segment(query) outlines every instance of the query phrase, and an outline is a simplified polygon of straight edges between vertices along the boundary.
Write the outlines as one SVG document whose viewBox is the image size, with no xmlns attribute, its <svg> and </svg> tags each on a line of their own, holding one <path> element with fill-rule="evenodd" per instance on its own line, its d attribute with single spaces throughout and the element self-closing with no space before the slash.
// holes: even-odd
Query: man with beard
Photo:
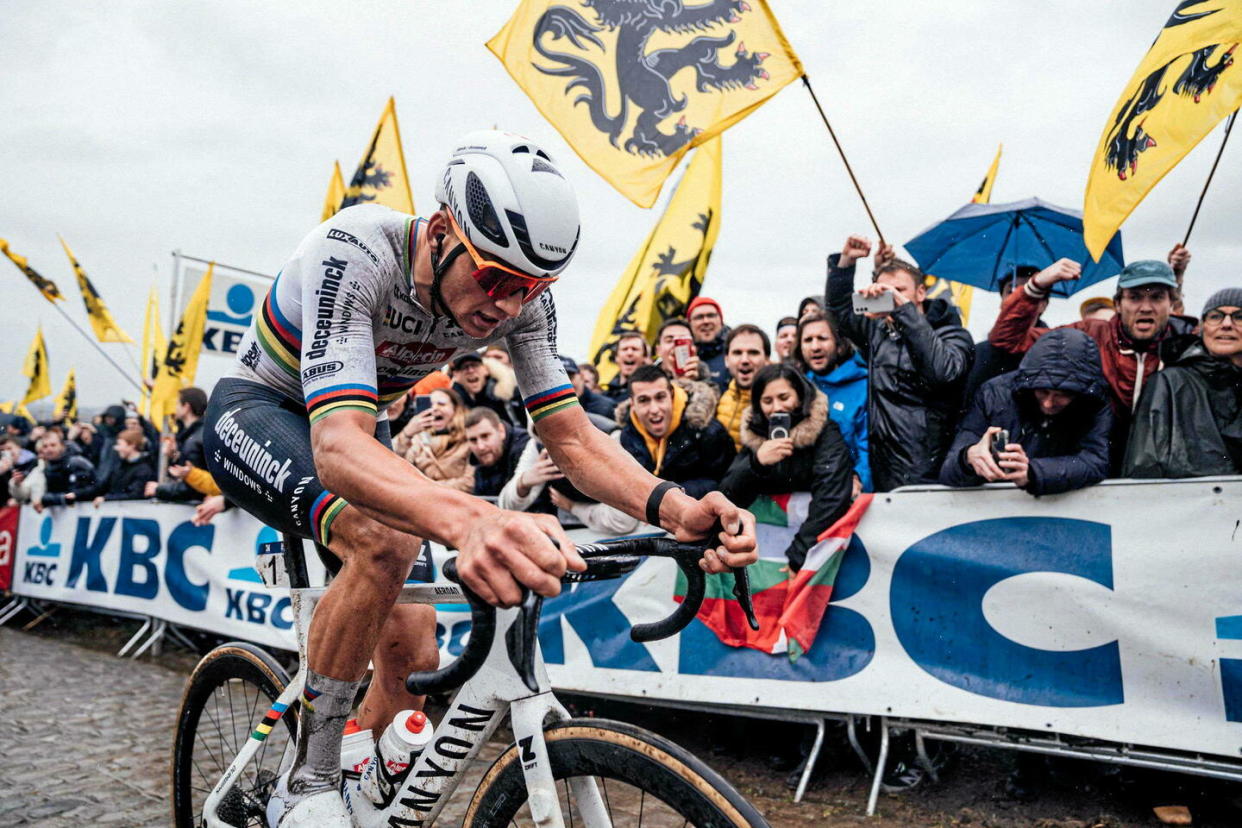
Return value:
<svg viewBox="0 0 1242 828">
<path fill-rule="evenodd" d="M 1109 386 L 1113 419 L 1110 466 L 1113 472 L 1119 471 L 1126 447 L 1134 411 L 1145 383 L 1175 355 L 1186 348 L 1193 324 L 1184 318 L 1171 316 L 1178 293 L 1178 285 L 1173 269 L 1166 263 L 1154 260 L 1130 262 L 1121 272 L 1114 298 L 1117 315 L 1110 320 L 1084 319 L 1062 326 L 1081 330 L 1097 342 L 1100 350 L 1103 372 Z M 989 338 L 993 346 L 1012 353 L 1024 353 L 1050 329 L 1037 325 L 1038 316 L 1046 305 L 1049 292 L 1057 282 L 1077 280 L 1081 275 L 1081 265 L 1069 259 L 1062 259 L 1039 273 L 1005 300 Z"/>
<path fill-rule="evenodd" d="M 699 358 L 707 368 L 707 380 L 715 384 L 719 390 L 723 391 L 729 383 L 729 376 L 725 366 L 725 342 L 729 329 L 724 324 L 722 308 L 716 300 L 700 296 L 692 300 L 687 309 L 687 316 Z"/>
<path fill-rule="evenodd" d="M 751 405 L 751 387 L 758 371 L 769 363 L 770 343 L 765 331 L 749 323 L 732 328 L 726 340 L 725 366 L 731 378 L 716 407 L 716 419 L 725 427 L 734 443 L 735 449 L 741 450 L 741 428 L 743 412 Z"/>
<path fill-rule="evenodd" d="M 471 462 L 474 467 L 474 495 L 494 497 L 498 496 L 501 490 L 513 474 L 523 450 L 529 440 L 529 433 L 522 429 L 504 423 L 490 408 L 474 408 L 467 414 L 465 422 Z"/>
</svg>

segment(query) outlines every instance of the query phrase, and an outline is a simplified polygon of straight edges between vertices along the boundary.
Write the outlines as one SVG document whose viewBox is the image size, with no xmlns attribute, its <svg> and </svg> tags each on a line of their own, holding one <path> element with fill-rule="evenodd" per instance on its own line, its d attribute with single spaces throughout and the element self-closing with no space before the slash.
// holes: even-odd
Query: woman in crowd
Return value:
<svg viewBox="0 0 1242 828">
<path fill-rule="evenodd" d="M 92 492 L 94 505 L 98 507 L 106 500 L 131 500 L 144 498 L 147 483 L 158 480 L 155 462 L 147 450 L 148 442 L 140 426 L 123 429 L 117 436 L 112 448 L 120 460 L 112 466 L 107 478 L 98 482 Z"/>
<path fill-rule="evenodd" d="M 788 364 L 771 364 L 758 371 L 752 387 L 751 405 L 743 415 L 741 434 L 743 448 L 724 477 L 719 489 L 735 503 L 744 508 L 752 503 L 758 495 L 810 491 L 811 498 L 806 517 L 785 553 L 792 570 L 800 570 L 819 535 L 847 512 L 851 500 L 852 464 L 849 450 L 836 424 L 829 418 L 827 398 L 807 381 L 798 370 Z M 787 438 L 771 435 L 771 418 L 776 414 L 788 414 L 790 424 Z"/>
<path fill-rule="evenodd" d="M 811 383 L 827 397 L 829 415 L 839 428 L 851 454 L 855 475 L 854 494 L 873 491 L 869 460 L 867 393 L 868 374 L 865 360 L 858 354 L 850 341 L 842 336 L 832 314 L 809 312 L 798 324 L 793 360 Z"/>
<path fill-rule="evenodd" d="M 468 492 L 473 491 L 473 471 L 469 464 L 469 448 L 465 432 L 465 410 L 459 396 L 449 387 L 430 392 L 430 409 L 413 417 L 400 434 L 400 445 L 409 447 L 404 452 L 405 458 L 431 479 L 453 488 Z"/>
</svg>

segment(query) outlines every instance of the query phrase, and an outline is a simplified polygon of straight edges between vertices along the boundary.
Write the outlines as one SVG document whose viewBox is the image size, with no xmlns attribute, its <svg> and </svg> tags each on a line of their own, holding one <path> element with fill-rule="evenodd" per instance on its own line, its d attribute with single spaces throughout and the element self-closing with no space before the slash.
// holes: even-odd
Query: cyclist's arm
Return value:
<svg viewBox="0 0 1242 828">
<path fill-rule="evenodd" d="M 346 500 L 369 517 L 393 528 L 460 549 L 473 522 L 496 510 L 491 504 L 430 480 L 409 463 L 386 448 L 374 438 L 375 417 L 363 411 L 343 410 L 315 422 L 311 429 L 312 448 L 320 480 L 328 490 Z"/>
</svg>

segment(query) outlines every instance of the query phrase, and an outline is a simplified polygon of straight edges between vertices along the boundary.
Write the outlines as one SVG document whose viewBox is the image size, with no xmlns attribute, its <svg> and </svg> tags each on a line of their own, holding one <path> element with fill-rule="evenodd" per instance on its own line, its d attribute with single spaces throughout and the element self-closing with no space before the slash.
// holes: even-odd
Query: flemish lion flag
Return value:
<svg viewBox="0 0 1242 828">
<path fill-rule="evenodd" d="M 687 151 L 724 132 L 804 72 L 802 66 L 765 0 L 707 0 L 703 2 L 638 3 L 612 0 L 523 0 L 504 28 L 486 44 L 529 98 L 589 166 L 640 207 L 652 207 L 663 183 Z"/>
<path fill-rule="evenodd" d="M 141 379 L 144 390 L 140 405 L 140 411 L 145 417 L 150 415 L 150 389 L 158 375 L 162 358 L 167 348 L 167 341 L 161 323 L 157 288 L 153 285 L 150 292 L 144 316 L 143 340 L 140 359 Z"/>
<path fill-rule="evenodd" d="M 1092 163 L 1084 198 L 1084 242 L 1097 262 L 1118 228 L 1156 184 L 1225 117 L 1242 105 L 1242 68 L 1235 66 L 1238 45 L 1242 40 L 1242 3 L 1237 0 L 1201 0 L 1197 2 L 1179 2 L 1122 93 L 1107 122 Z"/>
<path fill-rule="evenodd" d="M 209 266 L 190 299 L 175 332 L 169 342 L 160 366 L 151 397 L 151 421 L 162 427 L 165 419 L 174 415 L 180 389 L 193 385 L 202 344 L 214 268 L 214 261 Z"/>
<path fill-rule="evenodd" d="M 64 297 L 55 283 L 41 275 L 31 267 L 25 257 L 12 252 L 6 240 L 0 238 L 0 249 L 27 277 L 49 302 L 62 301 Z"/>
<path fill-rule="evenodd" d="M 52 393 L 46 346 L 40 326 L 26 356 L 21 373 L 29 379 L 28 389 L 19 405 L 23 407 L 28 403 L 48 396 Z"/>
<path fill-rule="evenodd" d="M 395 108 L 395 100 L 390 97 L 366 150 L 339 204 L 338 209 L 365 203 L 374 203 L 384 205 L 404 213 L 413 214 L 414 209 L 402 147 Z"/>
<path fill-rule="evenodd" d="M 76 382 L 74 369 L 70 369 L 64 385 L 61 391 L 54 400 L 53 415 L 54 420 L 66 419 L 70 422 L 76 422 L 78 418 L 78 407 L 76 395 Z"/>
<path fill-rule="evenodd" d="M 91 326 L 99 342 L 111 342 L 132 343 L 133 339 L 119 327 L 97 291 L 63 238 L 58 237 L 76 275 L 78 284 Z"/>
<path fill-rule="evenodd" d="M 345 187 L 339 161 L 334 163 L 333 172 L 323 206 L 321 221 L 326 221 L 338 211 L 345 197 Z"/>
<path fill-rule="evenodd" d="M 817 543 L 808 550 L 804 564 L 797 574 L 790 575 L 784 552 L 806 516 L 810 494 L 799 494 L 762 496 L 750 507 L 756 518 L 756 530 L 760 559 L 748 567 L 754 609 L 761 626 L 758 631 L 751 630 L 732 591 L 733 576 L 708 575 L 705 599 L 697 617 L 726 644 L 735 647 L 748 647 L 772 654 L 787 654 L 792 662 L 809 651 L 818 634 L 833 593 L 835 579 L 858 526 L 875 496 L 865 493 L 855 501 L 845 515 L 820 535 Z M 679 572 L 675 598 L 680 601 L 686 590 L 684 578 Z"/>
<path fill-rule="evenodd" d="M 684 314 L 686 306 L 699 293 L 720 227 L 722 156 L 721 139 L 717 138 L 696 151 L 661 217 L 628 265 L 599 314 L 590 346 L 590 354 L 600 373 L 600 382 L 609 382 L 616 374 L 617 368 L 613 360 L 616 338 L 624 330 L 638 330 L 650 339 L 664 319 Z"/>
</svg>

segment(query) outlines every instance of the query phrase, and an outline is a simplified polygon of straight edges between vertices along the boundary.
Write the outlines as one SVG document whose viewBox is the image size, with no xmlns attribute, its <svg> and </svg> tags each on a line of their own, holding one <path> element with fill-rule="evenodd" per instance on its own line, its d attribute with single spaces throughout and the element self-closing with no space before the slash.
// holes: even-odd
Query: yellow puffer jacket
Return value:
<svg viewBox="0 0 1242 828">
<path fill-rule="evenodd" d="M 743 412 L 751 405 L 751 389 L 740 389 L 734 379 L 720 397 L 716 410 L 716 419 L 725 427 L 738 450 L 742 447 L 740 434 Z"/>
</svg>

